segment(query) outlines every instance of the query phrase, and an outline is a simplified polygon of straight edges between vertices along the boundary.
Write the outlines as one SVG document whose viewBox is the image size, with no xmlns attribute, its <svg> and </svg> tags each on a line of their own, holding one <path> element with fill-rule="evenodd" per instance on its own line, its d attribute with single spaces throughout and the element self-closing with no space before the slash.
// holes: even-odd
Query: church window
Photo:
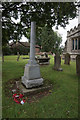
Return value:
<svg viewBox="0 0 80 120">
<path fill-rule="evenodd" d="M 72 48 L 74 51 L 74 41 L 73 39 L 73 44 Z"/>
<path fill-rule="evenodd" d="M 80 49 L 80 38 L 78 41 L 78 49 Z"/>
<path fill-rule="evenodd" d="M 75 50 L 77 50 L 77 38 L 75 41 Z"/>
</svg>

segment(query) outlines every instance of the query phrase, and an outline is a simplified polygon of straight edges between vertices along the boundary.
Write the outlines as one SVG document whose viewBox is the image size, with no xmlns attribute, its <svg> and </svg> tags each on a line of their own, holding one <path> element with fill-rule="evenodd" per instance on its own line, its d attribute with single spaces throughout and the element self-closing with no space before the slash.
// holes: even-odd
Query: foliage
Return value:
<svg viewBox="0 0 80 120">
<path fill-rule="evenodd" d="M 41 46 L 41 43 L 42 39 L 41 41 L 42 32 L 42 28 L 44 27 L 38 27 L 36 30 L 36 44 L 40 46 Z"/>
<path fill-rule="evenodd" d="M 20 45 L 18 46 L 13 47 L 15 48 L 11 48 L 8 46 L 4 46 L 2 47 L 3 55 L 9 55 L 14 54 L 12 55 L 17 55 L 17 53 L 18 51 L 20 55 L 27 55 L 29 53 L 30 49 L 29 47 L 25 47 Z"/>
<path fill-rule="evenodd" d="M 45 28 L 44 26 L 41 33 L 41 37 L 40 40 L 41 38 L 41 43 L 42 51 L 47 52 L 49 52 L 50 51 L 55 53 L 60 51 L 60 45 L 62 41 L 62 39 L 60 35 L 56 32 L 54 32 L 50 27 L 49 29 L 46 25 Z"/>
<path fill-rule="evenodd" d="M 18 55 L 17 54 L 18 51 L 20 55 L 27 55 L 29 53 L 30 49 L 29 47 L 25 47 L 20 45 L 18 46 L 14 46 L 16 47 L 12 48 L 12 52 L 14 55 Z"/>
<path fill-rule="evenodd" d="M 65 27 L 68 22 L 69 19 L 72 19 L 76 17 L 76 13 L 77 9 L 75 3 L 73 2 L 48 2 L 50 3 L 46 2 L 2 2 L 2 37 L 3 43 L 2 43 L 3 45 L 7 43 L 10 40 L 20 40 L 22 35 L 23 35 L 24 33 L 25 37 L 29 37 L 30 25 L 31 21 L 36 21 L 37 27 L 38 30 L 38 27 L 42 27 L 46 25 L 50 27 L 54 26 L 55 24 L 56 26 L 61 25 L 63 27 Z M 17 23 L 16 23 L 11 19 L 14 18 L 15 20 L 19 19 L 20 16 L 20 21 Z"/>
<path fill-rule="evenodd" d="M 55 118 L 64 118 L 68 119 L 71 118 L 78 118 L 78 77 L 76 74 L 76 63 L 73 61 L 71 61 L 71 65 L 69 66 L 65 65 L 63 60 L 61 66 L 63 69 L 63 71 L 61 72 L 56 71 L 52 70 L 53 64 L 53 60 L 54 62 L 53 56 L 50 56 L 50 65 L 48 66 L 42 66 L 40 67 L 41 75 L 44 79 L 44 81 L 51 81 L 53 85 L 53 89 L 50 95 L 46 96 L 45 96 L 42 98 L 33 103 L 27 103 L 27 102 L 22 105 L 19 105 L 14 102 L 12 98 L 5 95 L 5 91 L 10 91 L 7 86 L 7 88 L 6 89 L 6 84 L 10 82 L 16 78 L 21 78 L 21 75 L 22 77 L 24 73 L 24 69 L 23 69 L 28 60 L 27 60 L 20 58 L 19 62 L 16 61 L 17 56 L 4 56 L 5 58 L 5 63 L 4 61 L 2 68 L 3 76 L 2 85 L 3 83 L 2 92 L 2 98 L 3 96 L 2 103 L 2 117 L 6 119 L 8 119 L 15 118 L 13 119 L 22 118 Z M 27 98 L 27 95 L 26 96 Z"/>
<path fill-rule="evenodd" d="M 12 50 L 7 46 L 4 46 L 2 47 L 3 55 L 11 55 L 12 54 Z"/>
</svg>

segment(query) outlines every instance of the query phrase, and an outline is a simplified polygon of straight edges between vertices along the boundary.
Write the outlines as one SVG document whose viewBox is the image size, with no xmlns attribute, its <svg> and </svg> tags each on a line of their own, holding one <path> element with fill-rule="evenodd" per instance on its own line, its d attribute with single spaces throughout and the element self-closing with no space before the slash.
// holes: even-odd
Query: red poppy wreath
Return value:
<svg viewBox="0 0 80 120">
<path fill-rule="evenodd" d="M 22 94 L 13 94 L 14 101 L 18 104 L 24 104 L 25 103 L 25 99 L 21 99 L 24 97 Z"/>
</svg>

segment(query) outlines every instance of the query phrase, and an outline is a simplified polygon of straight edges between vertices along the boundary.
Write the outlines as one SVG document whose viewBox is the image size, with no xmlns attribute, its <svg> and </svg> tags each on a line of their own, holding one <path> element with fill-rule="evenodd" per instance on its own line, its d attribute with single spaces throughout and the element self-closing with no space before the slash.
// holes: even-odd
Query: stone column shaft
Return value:
<svg viewBox="0 0 80 120">
<path fill-rule="evenodd" d="M 30 60 L 35 60 L 35 35 L 36 23 L 35 22 L 31 22 L 31 32 L 30 45 Z"/>
<path fill-rule="evenodd" d="M 30 45 L 30 61 L 29 59 L 28 64 L 25 65 L 24 76 L 22 76 L 22 82 L 25 86 L 27 88 L 37 87 L 43 84 L 43 78 L 41 78 L 40 72 L 40 68 L 35 59 L 35 40 L 36 36 L 35 35 L 36 23 L 35 22 L 31 22 L 31 30 Z"/>
</svg>

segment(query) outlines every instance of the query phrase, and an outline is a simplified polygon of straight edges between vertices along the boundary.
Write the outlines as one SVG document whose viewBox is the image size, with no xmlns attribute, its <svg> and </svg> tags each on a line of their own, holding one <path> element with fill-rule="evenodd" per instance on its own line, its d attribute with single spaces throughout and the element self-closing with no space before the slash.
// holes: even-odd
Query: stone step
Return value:
<svg viewBox="0 0 80 120">
<path fill-rule="evenodd" d="M 47 91 L 45 90 L 50 90 L 54 87 L 53 86 L 52 84 L 44 86 L 40 86 L 35 88 L 26 88 L 20 81 L 16 81 L 17 88 L 19 88 L 22 93 L 22 94 L 27 95 L 27 96 L 36 94 L 40 92 Z"/>
</svg>

